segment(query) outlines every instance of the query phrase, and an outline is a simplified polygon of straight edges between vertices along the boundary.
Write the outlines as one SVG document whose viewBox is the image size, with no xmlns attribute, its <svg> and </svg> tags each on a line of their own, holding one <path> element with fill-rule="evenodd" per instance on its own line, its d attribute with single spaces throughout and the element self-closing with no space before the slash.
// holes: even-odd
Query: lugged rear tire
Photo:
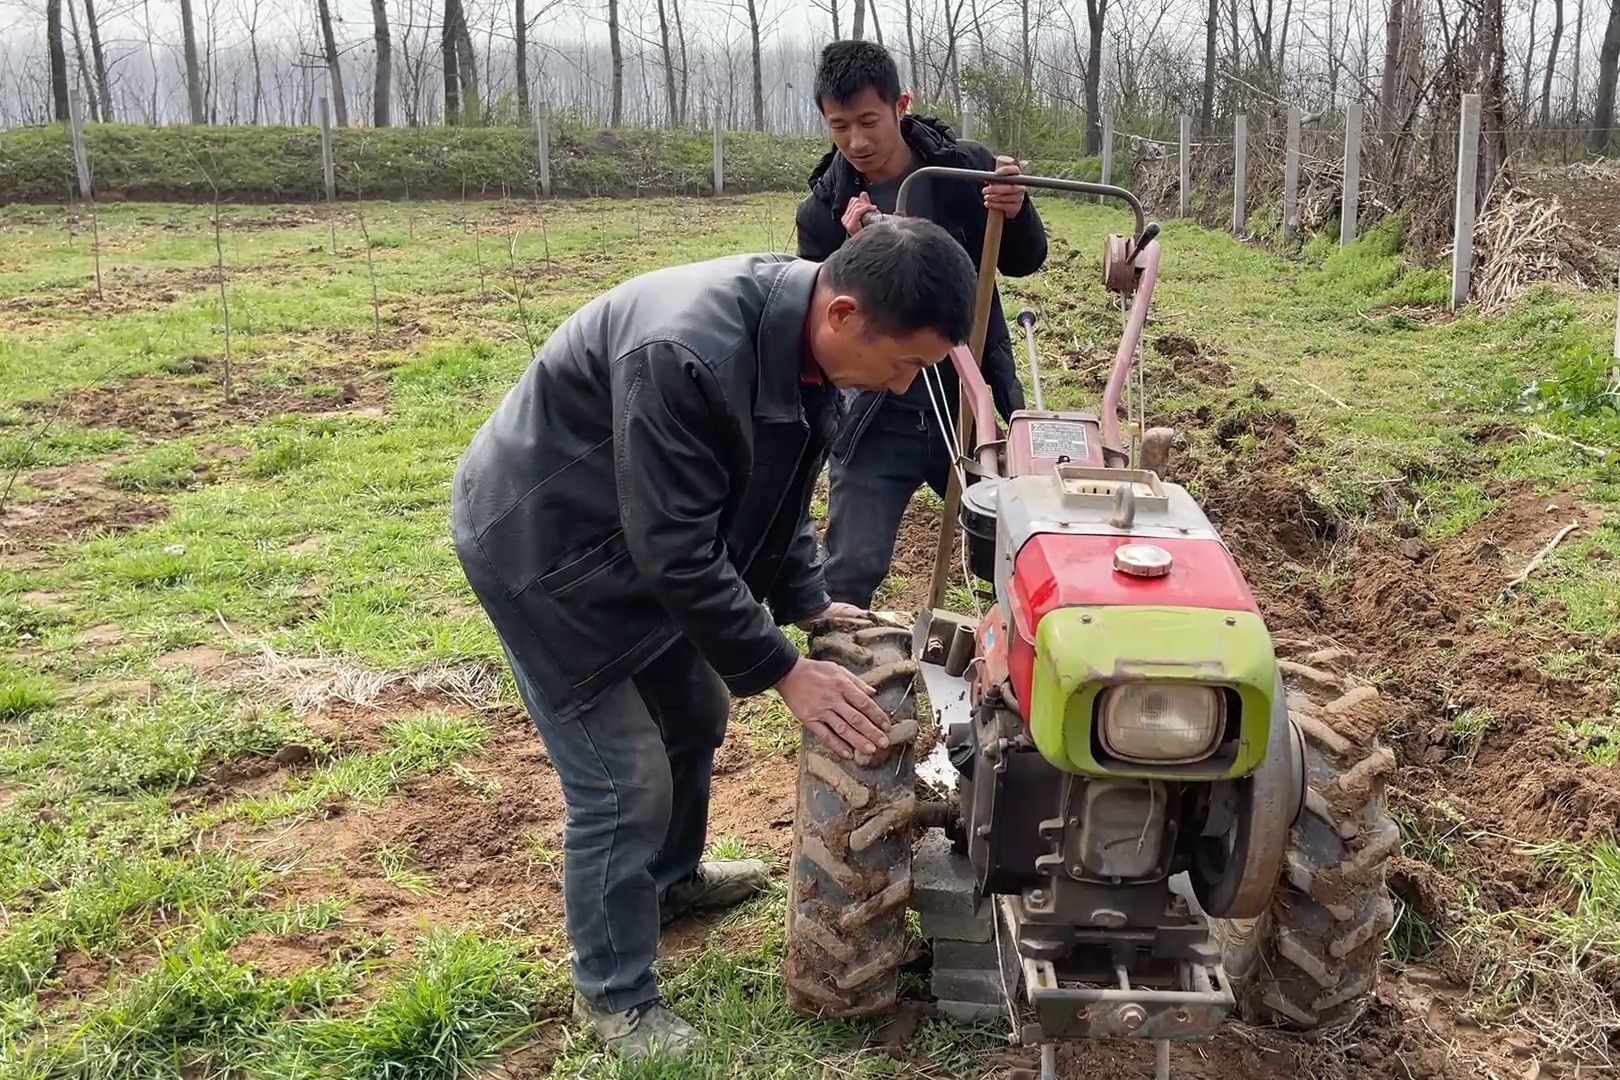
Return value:
<svg viewBox="0 0 1620 1080">
<path fill-rule="evenodd" d="M 1322 710 L 1298 698 L 1291 702 L 1290 716 L 1304 736 L 1307 793 L 1291 835 L 1283 876 L 1269 909 L 1255 921 L 1215 921 L 1227 974 L 1234 984 L 1241 1016 L 1249 1022 L 1298 1030 L 1327 1030 L 1350 1024 L 1361 1014 L 1376 986 L 1385 937 L 1396 917 L 1387 882 L 1387 864 L 1401 846 L 1400 832 L 1385 806 L 1385 778 L 1395 767 L 1395 755 L 1338 718 L 1357 707 L 1348 697 Z M 1356 692 L 1366 701 L 1377 695 L 1365 690 Z"/>
<path fill-rule="evenodd" d="M 906 914 L 912 891 L 911 868 L 915 805 L 916 664 L 911 658 L 911 632 L 873 619 L 833 619 L 810 629 L 810 657 L 837 663 L 876 687 L 878 704 L 895 719 L 890 736 L 911 735 L 863 762 L 841 758 L 806 732 L 798 752 L 797 798 L 786 923 L 784 978 L 788 1006 L 801 1014 L 823 1018 L 864 1016 L 889 1009 L 897 1000 L 899 971 L 906 958 Z"/>
</svg>

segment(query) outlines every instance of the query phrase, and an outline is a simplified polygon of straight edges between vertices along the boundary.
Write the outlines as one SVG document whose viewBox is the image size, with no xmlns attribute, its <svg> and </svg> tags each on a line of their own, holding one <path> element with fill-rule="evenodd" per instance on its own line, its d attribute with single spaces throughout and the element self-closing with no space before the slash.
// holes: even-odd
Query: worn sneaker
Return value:
<svg viewBox="0 0 1620 1080">
<path fill-rule="evenodd" d="M 576 992 L 573 1004 L 573 1016 L 577 1022 L 592 1029 L 608 1051 L 624 1059 L 638 1059 L 654 1054 L 683 1057 L 697 1050 L 702 1042 L 697 1031 L 669 1010 L 659 998 L 620 1012 L 599 1011 L 592 1008 Z"/>
<path fill-rule="evenodd" d="M 765 891 L 769 885 L 769 872 L 765 863 L 759 860 L 706 861 L 700 864 L 692 878 L 672 885 L 667 892 L 661 907 L 662 924 L 667 925 L 676 919 L 698 911 L 722 909 L 735 906 Z"/>
</svg>

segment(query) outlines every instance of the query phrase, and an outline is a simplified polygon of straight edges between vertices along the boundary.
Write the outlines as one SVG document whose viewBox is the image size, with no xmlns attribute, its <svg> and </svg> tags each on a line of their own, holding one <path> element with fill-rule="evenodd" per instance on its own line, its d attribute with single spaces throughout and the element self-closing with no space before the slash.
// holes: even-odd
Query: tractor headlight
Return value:
<svg viewBox="0 0 1620 1080">
<path fill-rule="evenodd" d="M 1100 736 L 1105 751 L 1124 760 L 1165 764 L 1197 762 L 1215 751 L 1224 727 L 1224 697 L 1218 689 L 1205 686 L 1132 683 L 1108 688 L 1100 700 Z"/>
</svg>

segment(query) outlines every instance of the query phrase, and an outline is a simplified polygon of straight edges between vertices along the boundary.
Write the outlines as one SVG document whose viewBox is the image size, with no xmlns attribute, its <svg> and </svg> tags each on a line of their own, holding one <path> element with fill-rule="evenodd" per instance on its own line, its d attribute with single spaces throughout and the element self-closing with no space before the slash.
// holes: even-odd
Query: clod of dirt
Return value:
<svg viewBox="0 0 1620 1080">
<path fill-rule="evenodd" d="M 1171 333 L 1162 335 L 1154 340 L 1153 346 L 1160 356 L 1188 358 L 1198 356 L 1202 350 L 1199 343 L 1191 337 Z"/>
<path fill-rule="evenodd" d="M 309 747 L 302 744 L 294 743 L 283 747 L 273 755 L 273 760 L 280 766 L 294 766 L 301 765 L 313 759 L 314 753 Z"/>
<path fill-rule="evenodd" d="M 1420 537 L 1415 536 L 1404 539 L 1400 546 L 1402 556 L 1413 562 L 1421 562 L 1433 555 L 1433 548 Z"/>
</svg>

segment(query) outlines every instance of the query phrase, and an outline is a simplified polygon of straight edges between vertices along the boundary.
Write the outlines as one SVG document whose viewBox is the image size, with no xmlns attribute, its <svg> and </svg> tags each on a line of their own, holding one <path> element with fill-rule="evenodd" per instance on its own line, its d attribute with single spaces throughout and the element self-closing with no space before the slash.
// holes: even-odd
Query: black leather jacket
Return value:
<svg viewBox="0 0 1620 1080">
<path fill-rule="evenodd" d="M 474 439 L 455 473 L 452 508 L 459 554 L 493 572 L 469 577 L 480 593 L 505 593 L 499 603 L 515 606 L 529 673 L 558 721 L 570 718 L 684 634 L 739 697 L 760 692 L 782 679 L 800 655 L 780 627 L 820 610 L 828 603 L 808 509 L 813 487 L 842 414 L 841 397 L 830 388 L 804 385 L 804 325 L 819 266 L 789 255 L 732 256 L 652 272 L 629 280 L 583 306 L 557 329 Z"/>
<path fill-rule="evenodd" d="M 810 175 L 810 191 L 796 211 L 799 256 L 822 262 L 849 237 L 840 220 L 849 201 L 868 186 L 859 172 L 835 149 L 824 156 Z M 986 221 L 981 183 L 933 178 L 916 182 L 929 185 L 929 191 L 918 202 L 929 218 L 946 229 L 962 244 L 977 266 L 982 253 Z M 924 164 L 994 172 L 996 155 L 980 143 L 958 138 L 948 126 L 934 118 L 908 116 L 901 120 L 901 135 Z M 994 294 L 986 342 L 983 372 L 1003 420 L 1024 405 L 1024 393 L 1018 378 L 1010 337 L 998 290 Z M 1000 274 L 1016 278 L 1033 274 L 1042 267 L 1049 253 L 1045 229 L 1032 198 L 1026 198 L 1019 213 L 1005 222 L 997 267 Z M 852 395 L 848 417 L 832 452 L 843 460 L 852 450 L 879 406 L 892 396 L 885 391 L 865 391 Z M 958 393 L 954 370 L 947 361 L 938 366 L 947 394 L 949 420 L 953 425 Z"/>
</svg>

